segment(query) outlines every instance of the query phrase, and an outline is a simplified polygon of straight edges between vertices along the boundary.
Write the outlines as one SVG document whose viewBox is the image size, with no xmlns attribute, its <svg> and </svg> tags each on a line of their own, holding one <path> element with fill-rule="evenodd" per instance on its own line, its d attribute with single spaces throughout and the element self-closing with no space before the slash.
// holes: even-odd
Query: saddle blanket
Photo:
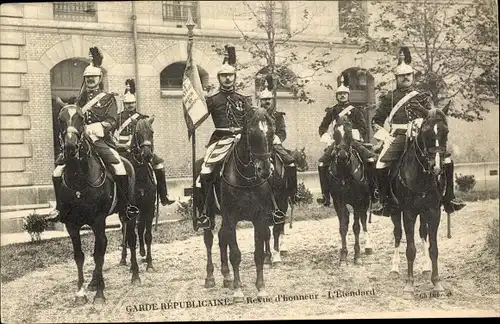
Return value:
<svg viewBox="0 0 500 324">
<path fill-rule="evenodd" d="M 213 169 L 213 165 L 223 160 L 226 156 L 233 144 L 237 142 L 241 136 L 239 133 L 238 135 L 225 137 L 214 143 L 210 145 L 207 149 L 201 169 L 201 174 L 207 174 L 211 173 Z M 197 187 L 201 187 L 200 178 L 199 175 L 196 182 Z"/>
</svg>

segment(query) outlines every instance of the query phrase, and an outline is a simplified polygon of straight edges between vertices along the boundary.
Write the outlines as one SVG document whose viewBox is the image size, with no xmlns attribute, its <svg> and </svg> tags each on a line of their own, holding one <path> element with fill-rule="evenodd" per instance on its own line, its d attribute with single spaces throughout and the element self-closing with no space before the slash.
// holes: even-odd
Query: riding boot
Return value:
<svg viewBox="0 0 500 324">
<path fill-rule="evenodd" d="M 131 205 L 131 202 L 129 198 L 129 183 L 127 175 L 115 175 L 115 179 L 117 187 L 118 197 L 118 204 L 119 210 L 125 210 L 128 218 L 130 220 L 138 216 L 139 216 L 139 209 L 135 206 Z"/>
<path fill-rule="evenodd" d="M 213 181 L 212 180 L 213 174 L 200 174 L 200 180 L 201 184 L 203 193 L 203 198 L 201 208 L 202 208 L 201 212 L 197 214 L 196 229 L 209 229 L 211 226 L 210 218 L 208 217 L 207 213 L 209 206 L 212 202 Z"/>
<path fill-rule="evenodd" d="M 329 186 L 328 175 L 328 165 L 324 165 L 322 166 L 318 166 L 318 170 L 319 176 L 322 195 L 322 197 L 317 199 L 317 202 L 327 207 L 331 205 L 330 198 Z"/>
<path fill-rule="evenodd" d="M 378 200 L 379 196 L 377 188 L 377 184 L 376 173 L 374 162 L 365 162 L 366 170 L 365 174 L 367 178 L 370 194 L 370 199 L 373 205 L 377 204 L 379 202 Z"/>
<path fill-rule="evenodd" d="M 170 205 L 176 201 L 168 199 L 168 193 L 166 179 L 164 167 L 159 169 L 154 169 L 155 174 L 157 182 L 157 191 L 159 195 L 161 203 L 164 207 L 166 204 Z"/>
<path fill-rule="evenodd" d="M 453 162 L 444 164 L 445 168 L 446 185 L 446 189 L 445 194 L 443 198 L 443 206 L 446 213 L 450 214 L 456 211 L 459 211 L 467 205 L 459 198 L 455 197 L 454 190 L 454 183 L 453 179 L 454 171 L 454 166 Z"/>
<path fill-rule="evenodd" d="M 287 183 L 286 188 L 293 203 L 295 203 L 297 199 L 296 194 L 297 196 L 297 169 L 295 165 L 286 165 L 285 168 L 285 178 Z"/>
<path fill-rule="evenodd" d="M 389 171 L 389 168 L 386 168 L 377 170 L 377 179 L 380 198 L 380 204 L 372 205 L 371 211 L 374 215 L 390 217 L 391 208 L 390 189 L 390 184 L 388 175 Z"/>
<path fill-rule="evenodd" d="M 49 213 L 48 218 L 46 218 L 47 221 L 52 222 L 59 222 L 63 223 L 65 222 L 64 215 L 60 212 L 61 204 L 60 200 L 62 184 L 62 177 L 52 177 L 53 184 L 56 202 L 56 207 Z"/>
</svg>

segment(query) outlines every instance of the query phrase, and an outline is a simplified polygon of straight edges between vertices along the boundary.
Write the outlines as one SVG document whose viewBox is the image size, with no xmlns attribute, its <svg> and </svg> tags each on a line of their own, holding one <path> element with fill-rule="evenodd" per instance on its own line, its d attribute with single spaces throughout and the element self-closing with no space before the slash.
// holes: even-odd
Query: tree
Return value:
<svg viewBox="0 0 500 324">
<path fill-rule="evenodd" d="M 412 1 L 397 0 L 393 1 L 376 1 L 371 3 L 371 12 L 366 21 L 366 10 L 362 2 L 348 0 L 349 5 L 344 6 L 347 35 L 343 42 L 359 45 L 361 54 L 374 51 L 386 53 L 370 71 L 373 75 L 385 76 L 391 74 L 396 65 L 398 47 L 408 46 L 412 54 L 412 66 L 417 70 L 415 83 L 417 87 L 429 90 L 432 94 L 434 103 L 438 108 L 450 103 L 450 115 L 467 121 L 482 120 L 484 113 L 489 111 L 484 103 L 491 102 L 498 103 L 498 52 L 497 3 L 490 0 L 477 0 L 467 3 L 451 0 L 442 1 L 430 0 L 422 0 Z M 387 86 L 387 82 L 381 81 L 375 88 L 379 90 Z"/>
<path fill-rule="evenodd" d="M 262 90 L 265 74 L 271 74 L 275 80 L 274 95 L 279 87 L 289 89 L 301 101 L 313 104 L 315 100 L 309 91 L 307 86 L 314 77 L 333 72 L 328 68 L 341 54 L 338 50 L 335 54 L 326 42 L 319 46 L 312 47 L 304 54 L 300 54 L 298 46 L 294 41 L 296 37 L 306 31 L 313 18 L 307 9 L 302 10 L 302 25 L 293 31 L 289 29 L 283 15 L 287 13 L 282 6 L 283 1 L 253 1 L 249 2 L 243 1 L 246 10 L 245 18 L 255 22 L 255 28 L 250 31 L 243 31 L 233 17 L 234 25 L 241 35 L 241 52 L 249 52 L 252 60 L 245 62 L 238 62 L 238 80 L 237 89 L 247 88 L 252 82 L 256 81 L 257 87 L 256 91 Z M 297 62 L 310 69 L 310 74 L 297 76 L 289 68 Z M 256 75 L 245 73 L 245 70 L 257 68 L 261 72 Z M 211 45 L 219 55 L 224 55 L 224 48 Z M 330 83 L 320 84 L 332 90 Z M 293 5 L 304 5 L 300 3 L 289 2 Z M 265 38 L 261 37 L 264 32 Z"/>
</svg>

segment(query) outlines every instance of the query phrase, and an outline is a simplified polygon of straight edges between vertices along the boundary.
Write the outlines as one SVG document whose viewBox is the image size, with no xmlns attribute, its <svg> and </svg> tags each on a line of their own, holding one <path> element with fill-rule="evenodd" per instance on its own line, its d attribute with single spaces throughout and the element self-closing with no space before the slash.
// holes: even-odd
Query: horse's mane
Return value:
<svg viewBox="0 0 500 324">
<path fill-rule="evenodd" d="M 136 126 L 135 131 L 137 134 L 146 134 L 150 136 L 154 133 L 154 131 L 151 123 L 146 119 L 139 119 L 137 122 Z"/>
<path fill-rule="evenodd" d="M 438 120 L 443 121 L 447 126 L 447 117 L 445 113 L 440 109 L 436 108 L 430 109 L 427 117 L 427 119 L 432 120 Z"/>
<path fill-rule="evenodd" d="M 274 133 L 274 121 L 272 117 L 270 115 L 265 108 L 260 107 L 258 108 L 253 108 L 248 112 L 247 113 L 247 118 L 246 127 L 256 125 L 261 121 L 266 121 L 270 127 L 271 129 L 271 133 Z"/>
</svg>

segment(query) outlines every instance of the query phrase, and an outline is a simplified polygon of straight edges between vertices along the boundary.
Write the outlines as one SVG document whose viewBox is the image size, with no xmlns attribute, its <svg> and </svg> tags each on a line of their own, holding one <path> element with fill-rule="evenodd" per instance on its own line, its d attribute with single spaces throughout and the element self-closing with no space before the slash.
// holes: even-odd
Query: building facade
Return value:
<svg viewBox="0 0 500 324">
<path fill-rule="evenodd" d="M 103 52 L 104 86 L 107 91 L 123 94 L 126 79 L 135 78 L 137 86 L 138 111 L 155 117 L 155 149 L 165 160 L 167 177 L 171 179 L 191 176 L 191 148 L 183 115 L 181 81 L 187 55 L 187 9 L 191 10 L 195 22 L 194 59 L 198 66 L 203 86 L 217 85 L 216 72 L 223 60 L 214 52 L 214 46 L 221 47 L 228 43 L 236 45 L 238 61 L 250 60 L 249 54 L 240 50 L 241 34 L 235 27 L 254 35 L 255 23 L 249 19 L 247 9 L 241 1 L 159 1 L 107 2 L 71 2 L 2 4 L 1 11 L 1 170 L 2 206 L 28 203 L 43 202 L 45 195 L 51 195 L 51 176 L 58 147 L 54 123 L 57 112 L 53 102 L 57 96 L 65 100 L 80 91 L 83 70 L 89 63 L 88 47 L 97 46 Z M 336 85 L 336 77 L 346 70 L 352 71 L 353 92 L 352 99 L 363 107 L 373 107 L 376 102 L 372 77 L 368 75 L 366 83 L 360 86 L 356 76 L 359 68 L 368 69 L 375 63 L 377 53 L 364 56 L 356 56 L 356 49 L 342 45 L 343 30 L 340 25 L 345 18 L 339 13 L 343 2 L 329 1 L 277 1 L 275 16 L 282 21 L 282 28 L 295 30 L 301 27 L 304 9 L 314 17 L 307 29 L 293 40 L 299 54 L 307 52 L 311 47 L 332 48 L 340 53 L 331 69 L 332 73 L 317 77 L 311 81 L 308 88 L 315 100 L 312 104 L 301 102 L 286 91 L 278 92 L 278 109 L 286 112 L 288 135 L 285 145 L 291 149 L 305 147 L 310 167 L 314 169 L 324 147 L 320 142 L 317 130 L 327 106 L 335 103 L 334 92 L 320 85 L 326 81 Z M 197 131 L 197 156 L 201 157 L 213 128 L 213 122 L 209 118 Z M 299 75 L 307 73 L 307 69 L 298 64 L 290 67 L 292 73 Z M 19 198 L 15 191 L 29 192 L 28 198 Z M 373 112 L 367 108 L 365 112 L 368 120 Z M 257 69 L 247 69 L 246 73 L 258 73 Z M 255 90 L 250 87 L 244 90 L 252 94 Z M 484 127 L 478 126 L 478 131 L 484 131 Z"/>
</svg>

